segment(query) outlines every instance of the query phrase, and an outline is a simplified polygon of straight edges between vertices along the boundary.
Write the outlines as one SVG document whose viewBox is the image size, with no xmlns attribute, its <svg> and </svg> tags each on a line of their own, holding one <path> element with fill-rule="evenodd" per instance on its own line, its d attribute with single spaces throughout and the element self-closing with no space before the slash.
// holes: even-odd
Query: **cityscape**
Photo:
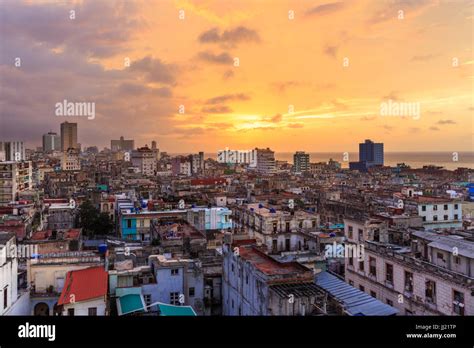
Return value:
<svg viewBox="0 0 474 348">
<path fill-rule="evenodd" d="M 0 345 L 46 342 L 85 344 L 98 335 L 97 344 L 134 343 L 159 327 L 160 342 L 210 342 L 207 329 L 231 334 L 239 344 L 246 336 L 232 331 L 239 325 L 257 326 L 272 321 L 274 334 L 256 339 L 252 343 L 297 342 L 296 334 L 309 338 L 316 327 L 320 339 L 340 339 L 344 343 L 371 342 L 378 345 L 388 335 L 404 343 L 465 343 L 474 315 L 474 80 L 473 37 L 474 3 L 470 0 L 301 0 L 161 0 L 6 0 L 0 2 L 0 254 Z M 74 334 L 78 342 L 64 342 Z"/>
</svg>

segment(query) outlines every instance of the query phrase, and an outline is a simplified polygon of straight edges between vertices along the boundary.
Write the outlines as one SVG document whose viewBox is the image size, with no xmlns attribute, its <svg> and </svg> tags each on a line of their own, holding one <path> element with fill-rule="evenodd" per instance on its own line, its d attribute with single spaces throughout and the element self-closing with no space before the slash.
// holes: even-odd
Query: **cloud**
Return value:
<svg viewBox="0 0 474 348">
<path fill-rule="evenodd" d="M 403 11 L 403 17 L 411 16 L 409 18 L 414 18 L 424 10 L 429 7 L 437 4 L 437 2 L 429 0 L 395 0 L 397 1 L 384 2 L 380 2 L 383 7 L 375 12 L 369 20 L 369 24 L 377 24 L 393 20 L 398 20 L 399 11 Z"/>
<path fill-rule="evenodd" d="M 200 43 L 217 43 L 233 47 L 238 44 L 242 42 L 261 42 L 260 38 L 258 34 L 255 30 L 250 29 L 243 26 L 239 26 L 233 29 L 227 30 L 222 32 L 217 28 L 213 28 L 206 31 L 201 34 L 198 39 Z"/>
<path fill-rule="evenodd" d="M 223 75 L 222 78 L 225 80 L 232 78 L 234 75 L 234 71 L 232 70 L 226 70 Z"/>
<path fill-rule="evenodd" d="M 239 93 L 235 94 L 230 94 L 222 95 L 206 100 L 205 104 L 220 104 L 225 102 L 234 101 L 245 101 L 250 100 L 249 96 L 243 93 Z"/>
<path fill-rule="evenodd" d="M 442 125 L 449 125 L 456 124 L 456 122 L 452 120 L 448 119 L 446 120 L 439 120 L 437 123 L 437 124 Z"/>
<path fill-rule="evenodd" d="M 271 84 L 272 88 L 276 90 L 279 93 L 285 93 L 288 88 L 297 87 L 301 85 L 302 85 L 302 83 L 298 81 L 284 81 L 282 82 L 275 82 Z"/>
<path fill-rule="evenodd" d="M 299 123 L 291 123 L 286 126 L 289 128 L 303 128 L 304 126 L 303 124 Z"/>
<path fill-rule="evenodd" d="M 281 114 L 277 114 L 275 115 L 272 117 L 271 117 L 270 121 L 274 123 L 277 123 L 282 121 L 282 116 Z"/>
<path fill-rule="evenodd" d="M 202 110 L 202 112 L 215 114 L 227 113 L 231 113 L 232 111 L 233 110 L 229 107 L 225 105 L 220 105 L 222 106 L 203 107 Z"/>
<path fill-rule="evenodd" d="M 206 52 L 199 52 L 197 57 L 201 60 L 214 64 L 231 64 L 233 63 L 233 59 L 228 53 L 224 52 L 220 54 L 214 54 L 208 51 L 204 51 Z"/>
<path fill-rule="evenodd" d="M 332 58 L 336 58 L 337 53 L 338 49 L 338 46 L 336 46 L 326 45 L 324 48 L 323 53 Z"/>
<path fill-rule="evenodd" d="M 438 131 L 441 129 L 437 128 L 439 127 L 433 126 L 428 129 L 434 131 Z"/>
<path fill-rule="evenodd" d="M 345 6 L 345 4 L 341 2 L 335 2 L 333 3 L 328 3 L 316 6 L 309 9 L 305 12 L 305 15 L 314 17 L 315 16 L 324 16 L 342 10 Z"/>
<path fill-rule="evenodd" d="M 411 59 L 411 61 L 416 62 L 424 62 L 429 61 L 439 56 L 439 54 L 429 54 L 425 55 L 421 55 L 413 56 Z"/>
<path fill-rule="evenodd" d="M 141 73 L 146 81 L 151 82 L 156 82 L 168 84 L 174 84 L 175 82 L 176 67 L 173 65 L 163 63 L 160 59 L 156 59 L 148 56 L 141 59 L 131 63 L 130 70 L 132 72 L 137 72 Z"/>
</svg>

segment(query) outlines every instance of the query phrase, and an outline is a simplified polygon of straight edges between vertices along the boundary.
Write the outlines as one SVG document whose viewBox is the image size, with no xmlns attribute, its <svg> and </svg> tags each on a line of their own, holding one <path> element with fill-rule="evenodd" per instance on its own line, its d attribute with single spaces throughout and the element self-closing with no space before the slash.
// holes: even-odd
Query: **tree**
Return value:
<svg viewBox="0 0 474 348">
<path fill-rule="evenodd" d="M 88 199 L 80 205 L 79 210 L 76 221 L 77 225 L 83 229 L 83 235 L 90 236 L 108 234 L 112 232 L 114 226 L 107 213 L 101 213 Z"/>
</svg>

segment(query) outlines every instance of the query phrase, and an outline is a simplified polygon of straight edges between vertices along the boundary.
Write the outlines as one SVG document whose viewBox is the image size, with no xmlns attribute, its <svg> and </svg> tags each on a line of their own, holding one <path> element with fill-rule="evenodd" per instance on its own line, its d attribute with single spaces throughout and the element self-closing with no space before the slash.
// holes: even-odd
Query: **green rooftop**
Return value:
<svg viewBox="0 0 474 348">
<path fill-rule="evenodd" d="M 191 306 L 178 306 L 163 304 L 159 304 L 159 306 L 160 312 L 162 316 L 196 316 L 195 312 Z"/>
<path fill-rule="evenodd" d="M 130 295 L 125 295 L 119 298 L 117 302 L 118 302 L 119 315 L 123 315 L 134 312 L 143 311 L 145 306 L 141 295 L 139 294 L 128 294 Z"/>
</svg>

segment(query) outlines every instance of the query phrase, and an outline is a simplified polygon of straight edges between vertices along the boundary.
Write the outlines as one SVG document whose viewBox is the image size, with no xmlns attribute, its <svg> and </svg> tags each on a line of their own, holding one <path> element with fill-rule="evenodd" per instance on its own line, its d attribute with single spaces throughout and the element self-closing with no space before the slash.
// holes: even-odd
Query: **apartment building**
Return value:
<svg viewBox="0 0 474 348">
<path fill-rule="evenodd" d="M 154 175 L 157 169 L 156 162 L 156 158 L 154 152 L 146 146 L 132 151 L 131 156 L 131 161 L 133 166 L 138 168 L 138 171 L 143 174 L 151 176 Z"/>
<path fill-rule="evenodd" d="M 409 246 L 389 243 L 391 231 L 373 223 L 355 224 L 349 220 L 344 232 L 348 243 L 356 243 L 364 246 L 363 260 L 346 256 L 345 263 L 345 279 L 349 284 L 398 309 L 401 315 L 474 315 L 474 242 L 466 240 L 462 237 L 453 235 L 443 235 L 427 231 L 411 231 L 412 242 Z"/>
<path fill-rule="evenodd" d="M 259 173 L 266 174 L 274 174 L 276 171 L 275 156 L 274 151 L 270 150 L 269 148 L 263 149 L 256 148 L 256 169 Z"/>
<path fill-rule="evenodd" d="M 62 153 L 61 162 L 61 169 L 67 171 L 77 171 L 81 170 L 80 152 L 78 149 L 72 148 L 68 148 L 70 149 L 66 150 Z"/>
<path fill-rule="evenodd" d="M 238 316 L 257 316 L 276 315 L 301 316 L 324 312 L 324 292 L 315 285 L 313 271 L 297 262 L 279 262 L 266 254 L 256 246 L 255 240 L 242 240 L 233 242 L 229 239 L 223 247 L 224 258 L 223 263 L 223 315 Z"/>
<path fill-rule="evenodd" d="M 18 258 L 11 255 L 12 250 L 16 251 L 16 241 L 15 234 L 10 232 L 0 232 L 0 316 L 8 313 L 11 309 L 17 299 L 18 295 L 17 279 L 18 275 Z"/>
<path fill-rule="evenodd" d="M 417 213 L 422 219 L 424 228 L 428 230 L 446 228 L 458 228 L 462 227 L 462 202 L 453 200 L 447 198 L 418 196 L 416 197 L 407 199 L 405 204 L 415 208 Z"/>
<path fill-rule="evenodd" d="M 285 251 L 309 250 L 309 240 L 316 238 L 310 233 L 319 228 L 319 215 L 315 213 L 311 213 L 303 211 L 285 211 L 270 207 L 266 207 L 261 204 L 254 203 L 236 207 L 233 211 L 233 217 L 234 227 L 249 234 L 250 238 L 254 238 L 260 243 L 265 244 L 272 253 L 277 253 Z"/>
<path fill-rule="evenodd" d="M 32 189 L 32 167 L 31 162 L 27 161 L 19 162 L 10 161 L 6 162 L 0 162 L 0 205 L 6 205 L 13 201 L 18 200 L 20 193 Z"/>
</svg>

